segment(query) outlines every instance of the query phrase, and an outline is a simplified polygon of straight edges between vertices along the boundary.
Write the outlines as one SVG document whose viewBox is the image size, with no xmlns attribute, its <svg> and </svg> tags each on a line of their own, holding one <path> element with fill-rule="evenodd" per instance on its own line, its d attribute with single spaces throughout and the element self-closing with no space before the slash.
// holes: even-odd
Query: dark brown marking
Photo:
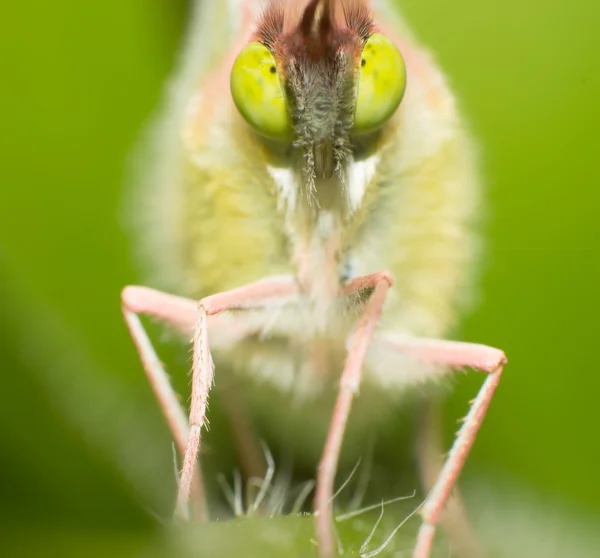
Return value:
<svg viewBox="0 0 600 558">
<path fill-rule="evenodd" d="M 334 15 L 334 4 L 329 0 L 312 0 L 305 10 L 298 28 L 304 40 L 308 57 L 314 60 L 319 60 L 325 57 L 332 42 Z M 322 9 L 317 20 L 317 11 L 320 5 L 322 5 Z"/>
</svg>

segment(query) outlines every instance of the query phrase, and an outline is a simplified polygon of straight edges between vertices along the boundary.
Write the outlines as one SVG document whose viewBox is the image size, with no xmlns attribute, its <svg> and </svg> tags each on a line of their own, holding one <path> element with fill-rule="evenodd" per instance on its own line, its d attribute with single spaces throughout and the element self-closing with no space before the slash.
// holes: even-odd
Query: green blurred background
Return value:
<svg viewBox="0 0 600 558">
<path fill-rule="evenodd" d="M 124 175 L 132 148 L 161 99 L 165 81 L 173 67 L 188 8 L 183 0 L 108 0 L 97 2 L 23 0 L 3 5 L 0 38 L 1 81 L 0 96 L 0 383 L 0 534 L 14 555 L 36 555 L 41 550 L 70 548 L 73 537 L 99 537 L 95 552 L 126 555 L 143 546 L 157 526 L 152 511 L 168 509 L 174 484 L 169 436 L 140 368 L 120 314 L 119 291 L 126 284 L 140 282 L 122 213 Z M 466 468 L 464 480 L 484 478 L 487 483 L 509 483 L 590 517 L 600 517 L 600 484 L 597 479 L 600 457 L 600 376 L 597 356 L 600 271 L 600 166 L 597 161 L 600 144 L 599 4 L 584 0 L 481 1 L 403 0 L 403 11 L 418 35 L 432 48 L 449 76 L 482 149 L 489 210 L 485 227 L 487 246 L 479 305 L 464 321 L 463 338 L 503 347 L 511 361 Z M 459 377 L 446 409 L 448 442 L 481 380 L 476 374 Z M 187 354 L 171 346 L 166 353 L 184 370 Z M 184 372 L 177 386 L 187 385 Z"/>
</svg>

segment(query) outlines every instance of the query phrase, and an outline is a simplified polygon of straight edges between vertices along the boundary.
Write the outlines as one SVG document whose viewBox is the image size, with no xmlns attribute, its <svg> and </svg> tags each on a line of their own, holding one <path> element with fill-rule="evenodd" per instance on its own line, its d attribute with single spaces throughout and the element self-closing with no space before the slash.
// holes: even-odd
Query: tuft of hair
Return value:
<svg viewBox="0 0 600 558">
<path fill-rule="evenodd" d="M 354 31 L 366 42 L 374 30 L 374 21 L 369 7 L 361 0 L 348 0 L 341 3 L 346 26 L 350 29 Z"/>
<path fill-rule="evenodd" d="M 274 45 L 279 36 L 283 33 L 285 16 L 284 7 L 281 2 L 275 2 L 264 8 L 260 18 L 256 34 L 258 41 L 262 43 L 273 52 Z"/>
</svg>

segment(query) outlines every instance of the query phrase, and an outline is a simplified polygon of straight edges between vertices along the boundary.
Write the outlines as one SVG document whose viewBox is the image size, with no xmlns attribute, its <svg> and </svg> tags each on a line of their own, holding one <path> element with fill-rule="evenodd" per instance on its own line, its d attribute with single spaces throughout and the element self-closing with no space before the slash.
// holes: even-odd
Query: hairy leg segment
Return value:
<svg viewBox="0 0 600 558">
<path fill-rule="evenodd" d="M 442 514 L 450 498 L 452 490 L 459 476 L 500 380 L 503 368 L 507 361 L 504 351 L 483 345 L 433 339 L 413 338 L 391 334 L 383 336 L 383 341 L 389 343 L 390 347 L 421 362 L 434 365 L 450 373 L 454 370 L 468 367 L 488 374 L 474 400 L 443 465 L 421 511 L 423 522 L 419 530 L 413 558 L 430 558 L 436 527 L 440 523 Z"/>
</svg>

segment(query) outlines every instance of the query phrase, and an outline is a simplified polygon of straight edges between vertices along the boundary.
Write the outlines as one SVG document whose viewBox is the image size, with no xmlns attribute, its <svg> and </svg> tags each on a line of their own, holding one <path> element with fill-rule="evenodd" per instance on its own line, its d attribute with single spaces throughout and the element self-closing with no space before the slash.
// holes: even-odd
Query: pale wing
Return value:
<svg viewBox="0 0 600 558">
<path fill-rule="evenodd" d="M 248 23 L 253 22 L 260 11 L 262 2 L 258 0 L 230 0 L 208 1 L 195 0 L 193 4 L 174 74 L 167 84 L 162 106 L 148 124 L 141 140 L 134 152 L 132 168 L 128 181 L 134 184 L 126 200 L 127 223 L 133 228 L 142 265 L 148 270 L 152 284 L 177 291 L 178 281 L 170 272 L 180 266 L 176 260 L 178 251 L 173 249 L 177 242 L 175 225 L 180 217 L 184 185 L 183 172 L 183 135 L 188 117 L 189 105 L 194 96 L 199 94 L 198 88 L 207 74 L 220 63 L 231 49 L 233 43 L 241 37 L 250 35 L 252 31 Z"/>
</svg>

